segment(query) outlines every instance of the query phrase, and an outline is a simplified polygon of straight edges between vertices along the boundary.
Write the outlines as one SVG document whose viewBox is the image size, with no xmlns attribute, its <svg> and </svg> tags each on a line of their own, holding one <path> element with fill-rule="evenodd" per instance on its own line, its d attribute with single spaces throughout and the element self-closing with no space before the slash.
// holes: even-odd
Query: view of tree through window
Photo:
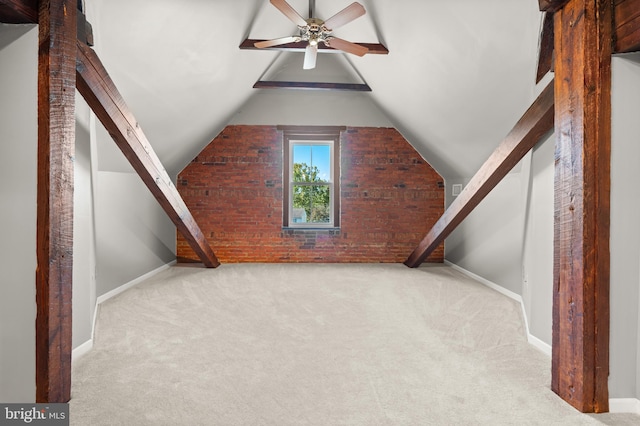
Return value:
<svg viewBox="0 0 640 426">
<path fill-rule="evenodd" d="M 293 174 L 292 178 L 293 200 L 293 223 L 331 223 L 331 144 L 301 144 L 295 143 L 293 147 Z"/>
</svg>

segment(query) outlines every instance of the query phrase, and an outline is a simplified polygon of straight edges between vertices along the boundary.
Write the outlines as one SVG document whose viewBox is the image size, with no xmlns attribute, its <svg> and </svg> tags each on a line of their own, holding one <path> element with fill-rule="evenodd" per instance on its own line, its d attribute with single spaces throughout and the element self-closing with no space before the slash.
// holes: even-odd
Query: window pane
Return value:
<svg viewBox="0 0 640 426">
<path fill-rule="evenodd" d="M 318 171 L 318 177 L 320 181 L 327 182 L 331 181 L 331 176 L 330 157 L 331 151 L 329 145 L 312 145 L 312 166 L 316 167 Z"/>
<path fill-rule="evenodd" d="M 311 145 L 293 144 L 293 160 L 294 164 L 305 164 L 309 166 L 312 166 L 311 159 Z"/>
<path fill-rule="evenodd" d="M 293 185 L 293 206 L 292 223 L 330 223 L 330 187 L 327 185 Z"/>
<path fill-rule="evenodd" d="M 293 182 L 331 182 L 331 146 L 328 144 L 299 144 L 297 143 L 293 145 Z"/>
</svg>

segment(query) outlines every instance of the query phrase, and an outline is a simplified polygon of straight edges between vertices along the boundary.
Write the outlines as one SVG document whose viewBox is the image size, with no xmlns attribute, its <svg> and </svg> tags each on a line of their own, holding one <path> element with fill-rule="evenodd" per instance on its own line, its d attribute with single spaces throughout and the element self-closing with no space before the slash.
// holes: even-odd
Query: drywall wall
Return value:
<svg viewBox="0 0 640 426">
<path fill-rule="evenodd" d="M 328 92 L 316 91 L 260 89 L 247 102 L 231 119 L 229 124 L 277 125 L 347 125 L 361 127 L 394 127 L 387 117 L 371 100 L 369 94 L 354 92 Z"/>
<path fill-rule="evenodd" d="M 175 260 L 175 242 L 176 228 L 137 174 L 133 173 L 111 172 L 99 171 L 97 175 L 96 208 L 95 219 L 96 223 L 97 293 L 98 297 L 157 268 Z"/>
<path fill-rule="evenodd" d="M 445 259 L 517 294 L 521 294 L 522 280 L 522 251 L 524 220 L 524 204 L 521 173 L 514 172 L 507 175 L 464 220 L 445 241 Z M 447 191 L 451 193 L 451 187 L 448 182 Z M 467 183 L 469 179 L 456 181 Z"/>
<path fill-rule="evenodd" d="M 94 209 L 93 220 L 95 236 L 95 294 L 90 297 L 91 301 L 157 268 L 175 260 L 175 227 L 99 121 L 93 116 L 90 131 L 93 203 Z M 104 50 L 104 45 L 119 46 L 104 37 L 104 25 L 96 25 L 105 20 L 109 20 L 100 2 L 86 2 L 87 20 L 93 24 L 95 49 L 121 92 L 126 95 L 128 79 L 118 80 L 113 75 L 118 66 Z M 152 145 L 159 134 L 177 141 L 181 139 L 175 134 L 185 130 L 172 125 L 173 121 L 168 119 L 176 112 L 172 109 L 161 121 L 173 129 L 169 132 L 148 133 L 145 120 L 141 119 L 145 112 L 162 110 L 168 104 L 159 101 L 155 94 L 146 92 L 140 104 L 129 104 Z M 185 96 L 193 97 L 193 91 L 184 91 Z M 181 150 L 174 147 L 170 148 L 173 154 Z M 145 2 L 143 10 L 150 10 Z M 130 101 L 130 96 L 125 95 L 125 101 Z"/>
<path fill-rule="evenodd" d="M 37 92 L 37 30 L 33 27 L 0 25 L 0 39 L 5 40 L 4 47 L 0 46 L 0 140 L 0 196 L 2 207 L 0 211 L 0 223 L 4 224 L 0 243 L 0 288 L 2 294 L 0 298 L 0 402 L 29 402 L 35 399 L 35 325 L 36 308 L 35 304 L 36 232 Z"/>
<path fill-rule="evenodd" d="M 92 333 L 93 318 L 96 300 L 95 264 L 95 236 L 93 222 L 93 192 L 91 150 L 92 123 L 90 109 L 81 96 L 76 91 L 76 136 L 74 170 L 74 216 L 73 271 L 72 340 L 72 346 L 75 348 L 91 339 Z"/>
<path fill-rule="evenodd" d="M 637 384 L 639 343 L 638 338 L 638 304 L 640 288 L 640 224 L 639 220 L 640 204 L 640 191 L 638 187 L 640 179 L 640 125 L 637 114 L 640 109 L 640 54 L 616 57 L 613 61 L 612 111 L 613 115 L 612 128 L 611 207 L 611 343 L 610 366 L 610 396 L 614 398 L 626 398 L 640 395 Z"/>
<path fill-rule="evenodd" d="M 529 180 L 529 196 L 527 202 L 523 264 L 523 273 L 522 296 L 530 332 L 534 336 L 550 346 L 551 342 L 553 273 L 554 181 L 554 161 L 555 135 L 552 134 L 534 148 L 532 156 Z"/>
<path fill-rule="evenodd" d="M 372 100 L 370 92 L 334 91 L 321 91 L 290 89 L 255 89 L 253 94 L 231 118 L 229 124 L 269 125 L 347 125 L 355 127 L 394 127 L 386 115 Z M 348 60 L 341 55 L 324 54 L 320 57 L 315 70 L 303 70 L 300 62 L 302 57 L 293 53 L 282 52 L 259 80 L 349 83 L 364 83 Z"/>
</svg>

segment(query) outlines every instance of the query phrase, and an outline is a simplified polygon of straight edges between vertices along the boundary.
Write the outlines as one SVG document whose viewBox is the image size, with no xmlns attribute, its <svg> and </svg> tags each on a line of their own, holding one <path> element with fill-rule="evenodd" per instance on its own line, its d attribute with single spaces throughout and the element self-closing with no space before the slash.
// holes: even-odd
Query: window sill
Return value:
<svg viewBox="0 0 640 426">
<path fill-rule="evenodd" d="M 301 227 L 295 226 L 297 227 L 282 227 L 282 231 L 289 234 L 296 233 L 301 233 L 310 232 L 319 233 L 336 234 L 336 235 L 340 233 L 340 227 Z"/>
</svg>

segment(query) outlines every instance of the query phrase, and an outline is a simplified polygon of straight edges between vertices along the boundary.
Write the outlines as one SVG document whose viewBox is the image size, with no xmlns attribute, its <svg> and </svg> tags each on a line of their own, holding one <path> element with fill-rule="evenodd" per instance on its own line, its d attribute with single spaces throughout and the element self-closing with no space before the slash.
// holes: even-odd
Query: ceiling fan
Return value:
<svg viewBox="0 0 640 426">
<path fill-rule="evenodd" d="M 308 42 L 305 52 L 303 69 L 310 69 L 315 68 L 318 50 L 318 43 L 323 43 L 329 47 L 359 56 L 363 56 L 368 52 L 369 48 L 330 35 L 333 30 L 354 20 L 366 13 L 364 7 L 356 1 L 325 21 L 313 17 L 313 0 L 310 4 L 310 17 L 306 20 L 299 15 L 294 8 L 284 0 L 270 0 L 270 2 L 288 18 L 297 25 L 300 31 L 299 35 L 257 42 L 253 45 L 258 48 L 264 48 L 302 41 Z"/>
</svg>

